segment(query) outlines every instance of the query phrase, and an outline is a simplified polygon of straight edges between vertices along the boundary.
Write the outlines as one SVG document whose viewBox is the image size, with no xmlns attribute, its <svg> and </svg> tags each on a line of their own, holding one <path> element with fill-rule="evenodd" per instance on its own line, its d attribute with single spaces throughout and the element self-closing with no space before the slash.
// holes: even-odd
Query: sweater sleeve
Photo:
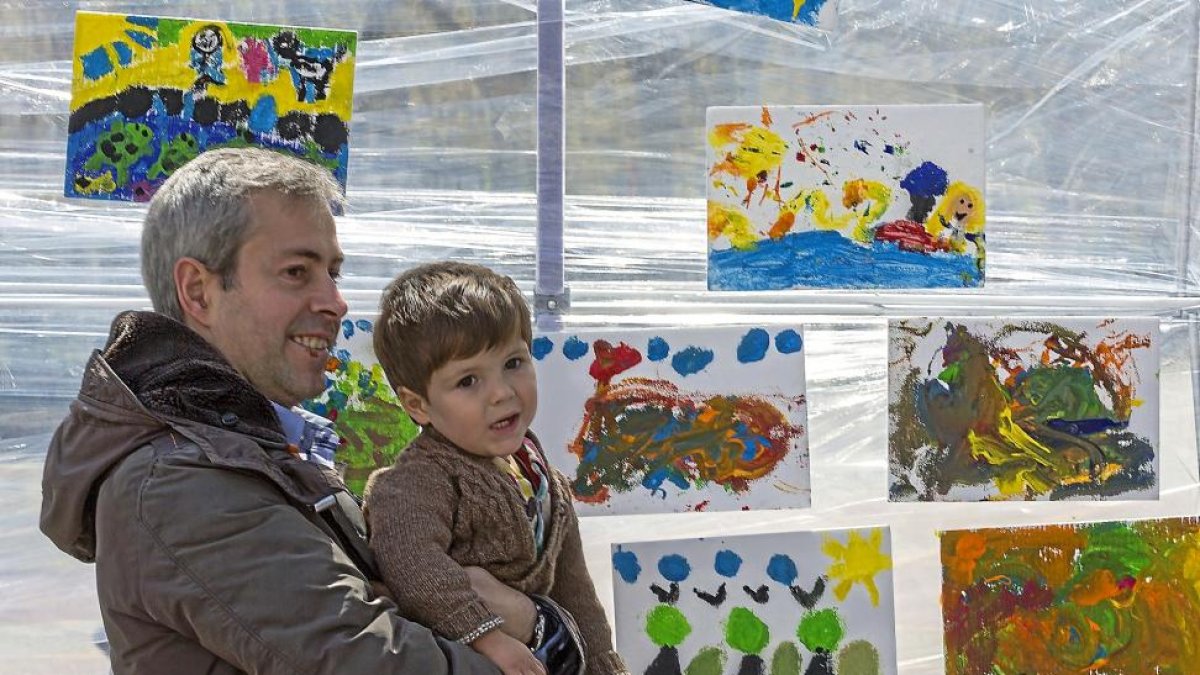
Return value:
<svg viewBox="0 0 1200 675">
<path fill-rule="evenodd" d="M 553 585 L 548 595 L 570 613 L 575 619 L 586 644 L 587 675 L 628 675 L 628 669 L 620 656 L 614 649 L 611 629 L 587 568 L 577 519 L 568 503 L 563 506 L 572 511 L 565 522 L 567 528 L 555 567 L 555 577 Z M 556 481 L 566 481 L 562 475 L 554 471 Z"/>
<path fill-rule="evenodd" d="M 472 589 L 467 573 L 449 554 L 456 506 L 460 498 L 450 476 L 435 462 L 417 458 L 409 458 L 392 467 L 373 473 L 366 491 L 365 509 L 370 534 L 369 544 L 384 581 L 392 592 L 402 614 L 432 628 L 436 633 L 453 640 L 469 643 L 501 625 L 503 619 L 492 612 Z"/>
</svg>

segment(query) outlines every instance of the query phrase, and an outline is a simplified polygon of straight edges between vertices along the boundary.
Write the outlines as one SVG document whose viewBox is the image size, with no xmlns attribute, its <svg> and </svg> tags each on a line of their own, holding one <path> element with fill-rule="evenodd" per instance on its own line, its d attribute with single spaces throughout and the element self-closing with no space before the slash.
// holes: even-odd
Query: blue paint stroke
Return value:
<svg viewBox="0 0 1200 675">
<path fill-rule="evenodd" d="M 157 29 L 159 22 L 159 17 L 147 16 L 127 15 L 125 18 L 127 23 L 153 29 Z"/>
<path fill-rule="evenodd" d="M 588 353 L 589 347 L 587 343 L 574 336 L 572 336 L 565 341 L 563 348 L 563 354 L 567 359 L 572 361 L 577 360 Z"/>
<path fill-rule="evenodd" d="M 658 568 L 661 575 L 669 581 L 677 582 L 681 582 L 689 577 L 691 570 L 690 564 L 682 555 L 676 554 L 670 554 L 662 557 L 658 563 Z"/>
<path fill-rule="evenodd" d="M 669 345 L 663 337 L 651 337 L 648 344 L 647 353 L 648 360 L 656 362 L 663 360 L 668 356 L 670 348 Z"/>
<path fill-rule="evenodd" d="M 124 31 L 127 36 L 142 47 L 146 49 L 152 49 L 156 40 L 155 36 L 144 32 L 128 29 Z"/>
<path fill-rule="evenodd" d="M 93 80 L 99 79 L 107 75 L 113 71 L 113 65 L 106 50 L 102 47 L 99 47 L 94 50 L 80 57 L 85 78 Z"/>
<path fill-rule="evenodd" d="M 748 363 L 760 361 L 765 357 L 770 344 L 770 338 L 768 332 L 761 328 L 753 328 L 743 336 L 737 348 L 737 358 L 740 363 Z"/>
<path fill-rule="evenodd" d="M 355 330 L 354 325 L 352 321 L 347 319 L 342 321 L 341 325 L 343 337 L 348 339 L 353 336 Z"/>
<path fill-rule="evenodd" d="M 371 321 L 364 319 L 360 319 L 355 322 L 355 326 L 360 330 L 366 332 L 370 332 L 374 329 Z"/>
<path fill-rule="evenodd" d="M 278 119 L 277 106 L 274 97 L 270 95 L 262 95 L 257 100 L 249 116 L 248 126 L 253 133 L 264 134 L 273 131 Z"/>
<path fill-rule="evenodd" d="M 532 355 L 536 360 L 540 361 L 553 351 L 554 344 L 552 340 L 544 336 L 539 336 L 532 341 L 532 347 L 531 351 Z"/>
<path fill-rule="evenodd" d="M 936 164 L 926 161 L 908 173 L 899 185 L 911 195 L 931 197 L 944 194 L 948 186 L 948 177 L 946 171 Z"/>
<path fill-rule="evenodd" d="M 726 549 L 717 552 L 714 563 L 714 569 L 720 575 L 729 578 L 734 577 L 738 572 L 743 561 L 741 557 L 734 552 Z"/>
<path fill-rule="evenodd" d="M 793 585 L 798 575 L 796 564 L 790 557 L 784 554 L 775 554 L 770 559 L 768 563 L 767 570 L 768 576 L 773 580 L 785 586 L 789 587 Z"/>
<path fill-rule="evenodd" d="M 631 551 L 625 551 L 619 545 L 612 555 L 612 563 L 614 568 L 625 582 L 629 584 L 635 583 L 640 575 L 641 571 L 641 567 L 635 553 Z"/>
<path fill-rule="evenodd" d="M 129 66 L 133 59 L 133 53 L 130 47 L 126 44 L 122 42 L 113 42 L 111 46 L 112 46 L 117 55 L 119 64 L 123 66 Z"/>
<path fill-rule="evenodd" d="M 708 366 L 714 360 L 714 353 L 710 350 L 691 346 L 676 353 L 672 360 L 672 368 L 682 376 L 698 373 Z"/>
<path fill-rule="evenodd" d="M 803 344 L 802 338 L 798 332 L 792 329 L 785 329 L 776 335 L 775 340 L 776 349 L 783 354 L 791 354 L 801 351 Z"/>
<path fill-rule="evenodd" d="M 855 140 L 853 143 L 855 149 L 865 154 L 869 154 L 868 148 L 871 147 L 871 143 L 865 140 Z"/>
<path fill-rule="evenodd" d="M 960 288 L 982 285 L 983 278 L 973 255 L 943 252 L 927 253 L 904 251 L 892 242 L 874 242 L 870 245 L 860 245 L 834 231 L 805 231 L 791 233 L 778 240 L 761 240 L 750 250 L 729 249 L 709 252 L 708 285 L 710 290 L 781 290 L 797 288 Z"/>
</svg>

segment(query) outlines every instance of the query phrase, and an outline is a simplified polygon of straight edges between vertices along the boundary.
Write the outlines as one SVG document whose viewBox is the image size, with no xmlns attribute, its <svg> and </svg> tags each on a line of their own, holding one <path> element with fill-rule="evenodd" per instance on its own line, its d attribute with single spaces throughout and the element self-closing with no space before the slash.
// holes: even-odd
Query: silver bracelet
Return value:
<svg viewBox="0 0 1200 675">
<path fill-rule="evenodd" d="M 537 616 L 531 641 L 528 645 L 529 649 L 534 652 L 541 647 L 545 636 L 546 618 L 543 610 L 540 606 L 536 606 Z"/>
</svg>

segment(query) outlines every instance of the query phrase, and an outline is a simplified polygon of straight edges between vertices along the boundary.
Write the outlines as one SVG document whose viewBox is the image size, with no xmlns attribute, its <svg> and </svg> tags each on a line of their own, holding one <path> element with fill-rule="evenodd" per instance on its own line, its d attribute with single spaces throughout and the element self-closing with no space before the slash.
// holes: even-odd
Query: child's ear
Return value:
<svg viewBox="0 0 1200 675">
<path fill-rule="evenodd" d="M 413 391 L 405 387 L 401 387 L 396 393 L 401 404 L 410 417 L 419 425 L 424 426 L 429 423 L 428 403 L 425 398 Z"/>
</svg>

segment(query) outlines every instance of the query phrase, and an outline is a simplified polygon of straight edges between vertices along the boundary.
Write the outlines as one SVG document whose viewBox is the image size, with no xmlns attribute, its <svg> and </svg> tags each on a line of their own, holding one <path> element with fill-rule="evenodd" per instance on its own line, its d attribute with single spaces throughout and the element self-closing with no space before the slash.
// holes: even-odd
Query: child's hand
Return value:
<svg viewBox="0 0 1200 675">
<path fill-rule="evenodd" d="M 537 659 L 526 645 L 499 630 L 493 630 L 472 642 L 471 646 L 486 657 L 506 675 L 547 675 L 543 664 Z"/>
</svg>

